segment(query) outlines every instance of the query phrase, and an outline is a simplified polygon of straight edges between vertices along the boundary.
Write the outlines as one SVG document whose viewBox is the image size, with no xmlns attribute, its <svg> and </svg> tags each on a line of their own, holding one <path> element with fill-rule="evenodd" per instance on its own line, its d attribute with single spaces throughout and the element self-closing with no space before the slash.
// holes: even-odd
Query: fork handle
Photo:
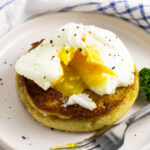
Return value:
<svg viewBox="0 0 150 150">
<path fill-rule="evenodd" d="M 125 122 L 127 125 L 128 126 L 129 126 L 136 121 L 143 118 L 147 115 L 150 114 L 150 104 L 147 105 L 142 109 L 139 111 L 138 111 L 125 120 Z"/>
</svg>

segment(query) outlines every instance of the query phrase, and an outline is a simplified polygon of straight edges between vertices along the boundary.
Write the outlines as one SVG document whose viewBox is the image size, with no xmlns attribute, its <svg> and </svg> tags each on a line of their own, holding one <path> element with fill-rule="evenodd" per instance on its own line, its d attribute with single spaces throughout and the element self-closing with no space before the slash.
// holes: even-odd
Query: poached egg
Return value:
<svg viewBox="0 0 150 150">
<path fill-rule="evenodd" d="M 78 104 L 83 107 L 87 109 L 92 110 L 96 107 L 96 105 L 89 96 L 83 93 L 85 89 L 89 89 L 99 95 L 110 94 L 114 94 L 116 87 L 127 86 L 133 84 L 134 80 L 134 64 L 130 54 L 127 49 L 122 42 L 115 34 L 110 31 L 93 26 L 85 26 L 81 24 L 70 23 L 59 28 L 51 35 L 44 40 L 39 46 L 20 57 L 17 61 L 15 67 L 17 73 L 33 81 L 44 90 L 48 90 L 50 87 L 60 92 L 65 96 L 69 97 L 68 102 L 63 106 Z"/>
</svg>

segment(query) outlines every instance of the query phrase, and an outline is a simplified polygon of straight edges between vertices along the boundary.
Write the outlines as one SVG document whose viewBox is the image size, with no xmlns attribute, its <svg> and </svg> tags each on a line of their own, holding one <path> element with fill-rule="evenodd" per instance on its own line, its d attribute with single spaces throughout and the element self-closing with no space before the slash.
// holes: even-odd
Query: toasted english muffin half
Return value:
<svg viewBox="0 0 150 150">
<path fill-rule="evenodd" d="M 68 97 L 64 97 L 61 93 L 51 88 L 46 91 L 42 89 L 32 81 L 16 73 L 16 88 L 19 96 L 22 102 L 28 111 L 34 119 L 38 121 L 42 124 L 49 127 L 61 130 L 77 132 L 85 132 L 94 131 L 98 129 L 102 128 L 108 125 L 111 125 L 121 118 L 131 107 L 134 103 L 134 102 L 137 97 L 139 89 L 139 76 L 137 70 L 135 66 L 135 75 L 134 82 L 132 85 L 125 87 L 118 87 L 113 95 L 105 95 L 101 96 L 96 94 L 90 90 L 83 91 L 88 94 L 90 98 L 92 98 L 98 107 L 91 111 L 78 105 L 72 105 L 65 107 L 63 105 L 68 99 Z M 31 50 L 39 45 L 43 41 L 42 41 L 32 44 Z"/>
</svg>

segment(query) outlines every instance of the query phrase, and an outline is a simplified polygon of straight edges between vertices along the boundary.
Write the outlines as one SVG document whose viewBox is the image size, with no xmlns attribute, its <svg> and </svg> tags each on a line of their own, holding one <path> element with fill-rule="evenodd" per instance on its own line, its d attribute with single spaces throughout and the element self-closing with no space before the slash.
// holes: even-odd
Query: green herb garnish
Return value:
<svg viewBox="0 0 150 150">
<path fill-rule="evenodd" d="M 146 100 L 150 102 L 150 68 L 144 68 L 142 69 L 141 69 L 139 73 L 140 81 L 140 85 L 146 97 Z"/>
</svg>

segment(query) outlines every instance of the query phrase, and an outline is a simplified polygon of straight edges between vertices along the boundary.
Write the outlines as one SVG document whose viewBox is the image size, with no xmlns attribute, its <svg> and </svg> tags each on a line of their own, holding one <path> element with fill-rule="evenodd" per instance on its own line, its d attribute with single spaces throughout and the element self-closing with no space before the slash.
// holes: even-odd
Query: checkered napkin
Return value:
<svg viewBox="0 0 150 150">
<path fill-rule="evenodd" d="M 4 35 L 4 34 L 23 22 L 30 19 L 46 13 L 66 12 L 71 11 L 88 12 L 101 13 L 118 17 L 125 20 L 135 24 L 150 33 L 150 0 L 0 0 L 0 36 Z"/>
</svg>

